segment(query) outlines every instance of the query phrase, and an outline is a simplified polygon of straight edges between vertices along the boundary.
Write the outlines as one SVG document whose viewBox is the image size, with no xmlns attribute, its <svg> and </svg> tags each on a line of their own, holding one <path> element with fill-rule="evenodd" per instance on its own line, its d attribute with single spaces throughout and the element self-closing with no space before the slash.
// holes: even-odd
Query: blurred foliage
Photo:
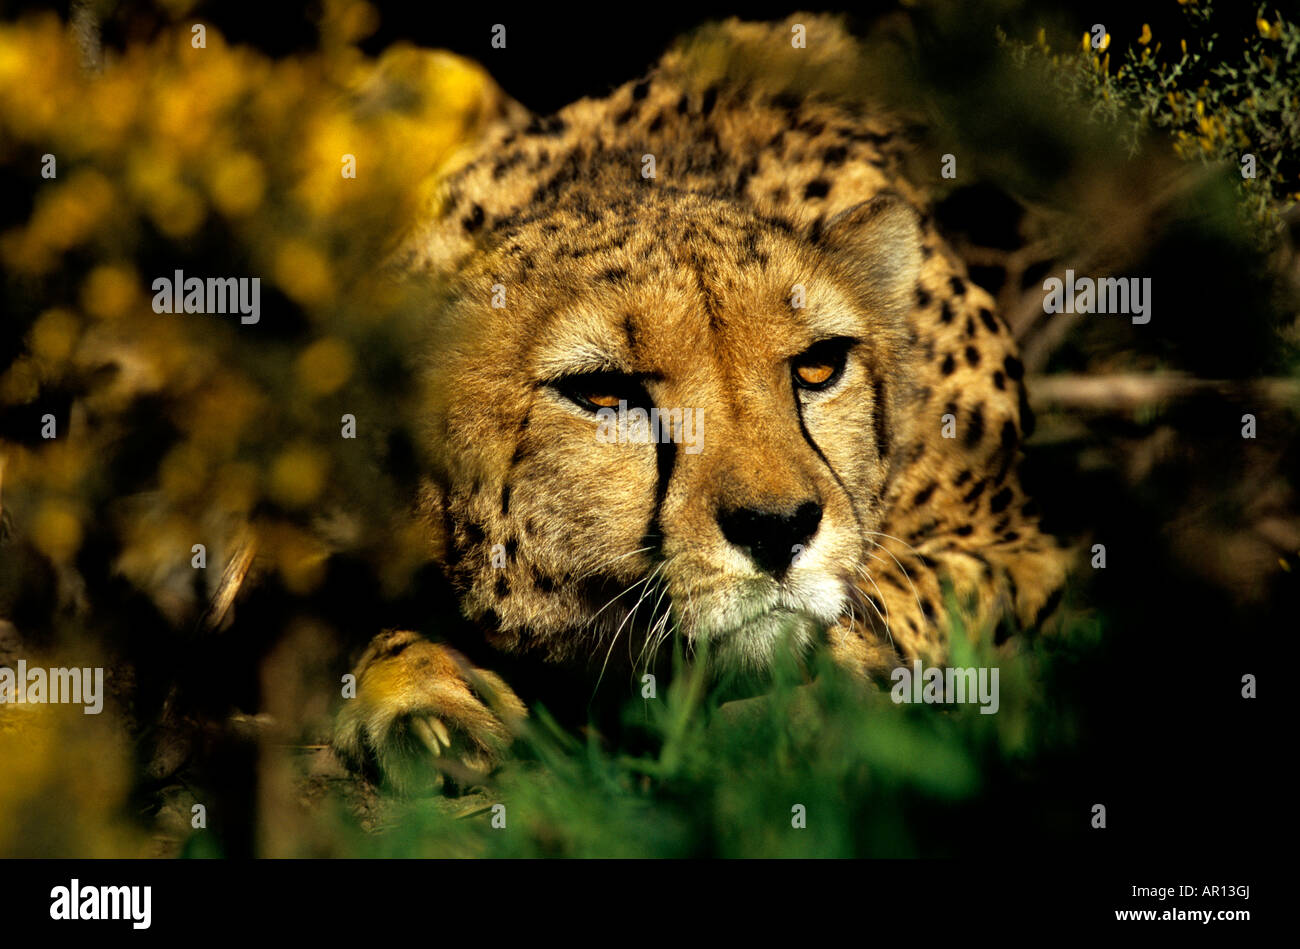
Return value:
<svg viewBox="0 0 1300 949">
<path fill-rule="evenodd" d="M 210 27 L 200 41 L 186 24 L 126 50 L 97 74 L 84 70 L 74 37 L 53 14 L 0 25 L 0 186 L 15 199 L 0 215 L 3 327 L 0 343 L 0 477 L 6 540 L 0 555 L 0 616 L 15 623 L 29 652 L 82 641 L 159 675 L 182 671 L 216 644 L 203 639 L 202 615 L 235 551 L 252 536 L 264 584 L 303 599 L 322 589 L 329 555 L 358 551 L 367 573 L 352 582 L 391 593 L 404 586 L 428 554 L 406 511 L 414 490 L 414 449 L 406 433 L 409 354 L 419 346 L 419 296 L 380 264 L 415 213 L 428 207 L 430 176 L 449 166 L 499 106 L 499 94 L 482 69 L 449 55 L 396 46 L 374 60 L 355 48 L 375 14 L 365 3 L 325 3 L 319 53 L 278 60 L 227 43 Z M 243 326 L 239 316 L 153 313 L 152 282 L 177 271 L 192 277 L 260 277 L 261 321 Z M 195 544 L 206 545 L 206 570 L 192 567 Z M 345 414 L 355 417 L 356 439 L 342 438 Z M 347 155 L 355 158 L 356 177 L 343 176 Z M 270 648 L 276 633 L 256 630 Z M 157 709 L 140 709 L 145 725 Z"/>
<path fill-rule="evenodd" d="M 72 565 L 105 515 L 122 519 L 115 560 L 132 582 L 162 594 L 164 576 L 189 572 L 190 546 L 205 541 L 217 556 L 228 547 L 227 525 L 252 520 L 285 584 L 303 594 L 319 584 L 324 550 L 307 525 L 314 512 L 340 506 L 353 514 L 343 531 L 353 545 L 374 544 L 390 513 L 372 506 L 398 490 L 374 490 L 373 479 L 388 477 L 386 436 L 401 426 L 406 362 L 416 310 L 378 260 L 427 195 L 414 186 L 447 162 L 487 114 L 492 88 L 469 63 L 401 48 L 374 63 L 349 44 L 365 24 L 364 5 L 332 4 L 321 54 L 274 62 L 208 33 L 205 48 L 193 48 L 188 29 L 130 50 L 99 77 L 82 72 L 72 40 L 53 16 L 6 26 L 0 32 L 0 114 L 6 189 L 30 199 L 30 212 L 10 219 L 0 239 L 7 319 L 0 399 L 6 410 L 5 508 L 31 528 L 32 545 L 59 565 Z M 191 276 L 261 276 L 262 322 L 245 328 L 236 317 L 150 314 L 151 281 L 180 270 Z M 418 552 L 386 530 L 379 548 L 399 575 Z M 149 492 L 142 508 L 117 506 L 124 484 Z M 344 412 L 357 416 L 357 440 L 326 449 L 340 440 Z M 40 418 L 52 413 L 60 438 L 43 439 Z M 45 180 L 40 173 L 47 153 L 57 162 L 57 177 Z M 356 178 L 340 173 L 345 155 L 356 155 Z"/>
<path fill-rule="evenodd" d="M 1100 640 L 1099 622 L 1079 612 L 1059 636 L 1040 640 L 1011 656 L 990 646 L 991 636 L 955 635 L 953 663 L 962 667 L 998 666 L 1001 704 L 998 714 L 982 715 L 974 705 L 943 707 L 894 703 L 886 692 L 871 691 L 823 658 L 809 684 L 795 668 L 778 669 L 769 690 L 761 696 L 718 704 L 726 688 L 702 681 L 700 664 L 679 665 L 669 687 L 656 697 L 632 700 L 625 709 L 624 736 L 616 748 L 593 732 L 580 739 L 557 727 L 541 709 L 516 745 L 516 755 L 476 794 L 450 799 L 388 799 L 372 819 L 387 832 L 354 840 L 355 852 L 368 856 L 617 857 L 894 857 L 960 855 L 1024 833 L 1026 819 L 1047 839 L 1082 838 L 1086 830 L 1075 815 L 1033 799 L 1045 776 L 1066 767 L 1079 736 L 1072 706 L 1087 682 L 1069 656 L 1086 655 Z M 802 805 L 807 826 L 795 826 L 795 805 Z M 352 821 L 342 813 L 334 818 L 343 835 Z M 504 828 L 493 807 L 504 803 Z M 1026 781 L 1025 765 L 1033 763 L 1035 777 Z"/>
<path fill-rule="evenodd" d="M 1245 193 L 1243 206 L 1268 238 L 1277 238 L 1286 211 L 1300 201 L 1300 157 L 1295 148 L 1300 139 L 1300 25 L 1262 3 L 1254 19 L 1255 33 L 1239 40 L 1239 46 L 1219 33 L 1222 19 L 1248 17 L 1243 4 L 1227 4 L 1218 12 L 1212 0 L 1179 0 L 1187 33 L 1174 44 L 1154 35 L 1148 23 L 1125 49 L 1119 66 L 1111 73 L 1112 46 L 1110 33 L 1084 33 L 1080 49 L 1071 54 L 1052 51 L 1045 30 L 1040 30 L 1035 44 L 1011 42 L 1021 62 L 1031 56 L 1049 59 L 1057 82 L 1091 103 L 1091 116 L 1117 128 L 1130 153 L 1137 153 L 1144 130 L 1155 127 L 1171 135 L 1178 156 L 1207 162 L 1227 162 L 1240 168 L 1244 154 L 1255 156 L 1253 175 L 1240 179 Z"/>
</svg>

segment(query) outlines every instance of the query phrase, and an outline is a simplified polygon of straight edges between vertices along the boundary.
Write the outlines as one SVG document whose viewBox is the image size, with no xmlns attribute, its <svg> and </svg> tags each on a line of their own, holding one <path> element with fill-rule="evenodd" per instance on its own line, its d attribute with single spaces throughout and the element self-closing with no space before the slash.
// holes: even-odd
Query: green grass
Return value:
<svg viewBox="0 0 1300 949">
<path fill-rule="evenodd" d="M 888 692 L 863 686 L 824 658 L 814 659 L 810 684 L 792 669 L 778 670 L 769 690 L 755 697 L 723 702 L 727 687 L 704 683 L 699 665 L 682 665 L 659 698 L 631 700 L 624 712 L 640 754 L 608 745 L 592 732 L 582 740 L 557 728 L 543 709 L 536 709 L 527 732 L 485 790 L 462 797 L 386 798 L 382 831 L 353 836 L 348 850 L 362 856 L 619 857 L 900 857 L 962 854 L 991 835 L 1014 839 L 1026 831 L 1017 815 L 996 816 L 999 795 L 1032 796 L 1036 763 L 1070 754 L 1076 726 L 1070 707 L 1049 699 L 1052 670 L 1088 653 L 1101 634 L 1098 621 L 1076 614 L 1058 633 L 1030 640 L 1010 653 L 977 644 L 958 629 L 951 665 L 998 667 L 1001 709 L 995 714 L 981 715 L 976 705 L 951 706 L 895 704 Z M 493 826 L 495 804 L 504 804 L 505 827 Z M 796 805 L 804 807 L 806 827 L 792 826 Z M 356 826 L 341 810 L 335 815 L 346 828 Z M 988 815 L 982 824 L 969 819 L 980 811 Z"/>
</svg>

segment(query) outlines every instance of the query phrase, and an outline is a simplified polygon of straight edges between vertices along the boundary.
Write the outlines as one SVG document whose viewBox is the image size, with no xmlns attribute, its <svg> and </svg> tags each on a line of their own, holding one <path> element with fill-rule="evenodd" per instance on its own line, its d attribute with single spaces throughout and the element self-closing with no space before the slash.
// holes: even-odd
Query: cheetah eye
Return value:
<svg viewBox="0 0 1300 949">
<path fill-rule="evenodd" d="M 792 373 L 796 386 L 802 389 L 816 391 L 827 389 L 839 381 L 846 363 L 848 352 L 857 340 L 847 337 L 835 337 L 817 342 L 792 360 Z"/>
<path fill-rule="evenodd" d="M 580 407 L 590 412 L 595 412 L 604 408 L 617 409 L 621 401 L 630 407 L 647 405 L 649 400 L 644 388 L 636 378 L 613 372 L 593 372 L 566 377 L 551 384 L 556 391 Z"/>
</svg>

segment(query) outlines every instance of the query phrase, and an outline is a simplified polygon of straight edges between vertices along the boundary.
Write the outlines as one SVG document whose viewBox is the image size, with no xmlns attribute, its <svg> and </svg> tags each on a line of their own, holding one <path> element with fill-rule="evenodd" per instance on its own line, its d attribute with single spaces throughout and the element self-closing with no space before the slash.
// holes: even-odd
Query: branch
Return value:
<svg viewBox="0 0 1300 949">
<path fill-rule="evenodd" d="M 1291 405 L 1300 408 L 1300 380 L 1284 378 L 1268 378 L 1253 380 L 1204 380 L 1169 374 L 1119 374 L 1115 375 L 1040 375 L 1028 377 L 1025 384 L 1034 409 L 1052 407 L 1109 411 L 1127 411 L 1147 405 L 1181 399 L 1208 392 L 1248 401 L 1253 399 L 1273 404 Z"/>
</svg>

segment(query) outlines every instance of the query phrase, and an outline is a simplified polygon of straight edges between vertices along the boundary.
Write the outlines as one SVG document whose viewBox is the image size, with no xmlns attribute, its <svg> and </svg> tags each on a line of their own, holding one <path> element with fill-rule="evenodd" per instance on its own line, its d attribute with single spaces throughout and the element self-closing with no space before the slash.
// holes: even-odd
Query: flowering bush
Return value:
<svg viewBox="0 0 1300 949">
<path fill-rule="evenodd" d="M 0 214 L 3 326 L 0 336 L 0 485 L 5 535 L 0 559 L 0 632 L 22 632 L 24 652 L 77 648 L 104 661 L 178 661 L 175 649 L 229 621 L 228 602 L 212 613 L 225 569 L 245 570 L 252 549 L 266 585 L 300 597 L 322 588 L 331 554 L 355 557 L 354 595 L 399 588 L 427 554 L 402 512 L 414 468 L 405 423 L 407 355 L 419 343 L 420 297 L 379 265 L 405 226 L 431 200 L 431 184 L 502 104 L 495 85 L 478 67 L 451 55 L 395 46 L 375 60 L 355 46 L 374 18 L 368 5 L 332 0 L 325 4 L 319 52 L 279 59 L 227 43 L 211 25 L 184 22 L 88 71 L 70 30 L 52 14 L 0 25 L 0 177 L 11 200 Z M 2 727 L 14 706 L 0 707 L 1 753 L 11 770 L 28 761 L 23 799 L 59 809 L 67 783 L 56 779 L 56 731 Z M 260 317 L 172 312 L 154 281 L 184 276 L 259 281 Z M 0 793 L 0 809 L 21 803 Z M 269 642 L 282 630 L 257 630 Z"/>
<path fill-rule="evenodd" d="M 1084 33 L 1080 52 L 1054 54 L 1041 30 L 1036 44 L 1018 44 L 1020 58 L 1035 55 L 1048 58 L 1063 81 L 1091 102 L 1093 116 L 1117 125 L 1132 153 L 1145 129 L 1160 129 L 1172 137 L 1174 152 L 1185 159 L 1230 163 L 1243 168 L 1244 206 L 1260 227 L 1271 234 L 1280 228 L 1282 215 L 1300 200 L 1300 159 L 1294 146 L 1300 139 L 1300 25 L 1261 4 L 1248 35 L 1237 44 L 1219 32 L 1223 16 L 1216 15 L 1212 0 L 1178 0 L 1190 34 L 1167 47 L 1147 23 L 1124 51 L 1122 62 L 1111 72 L 1111 35 Z M 1227 16 L 1246 17 L 1245 10 L 1234 6 Z"/>
</svg>

